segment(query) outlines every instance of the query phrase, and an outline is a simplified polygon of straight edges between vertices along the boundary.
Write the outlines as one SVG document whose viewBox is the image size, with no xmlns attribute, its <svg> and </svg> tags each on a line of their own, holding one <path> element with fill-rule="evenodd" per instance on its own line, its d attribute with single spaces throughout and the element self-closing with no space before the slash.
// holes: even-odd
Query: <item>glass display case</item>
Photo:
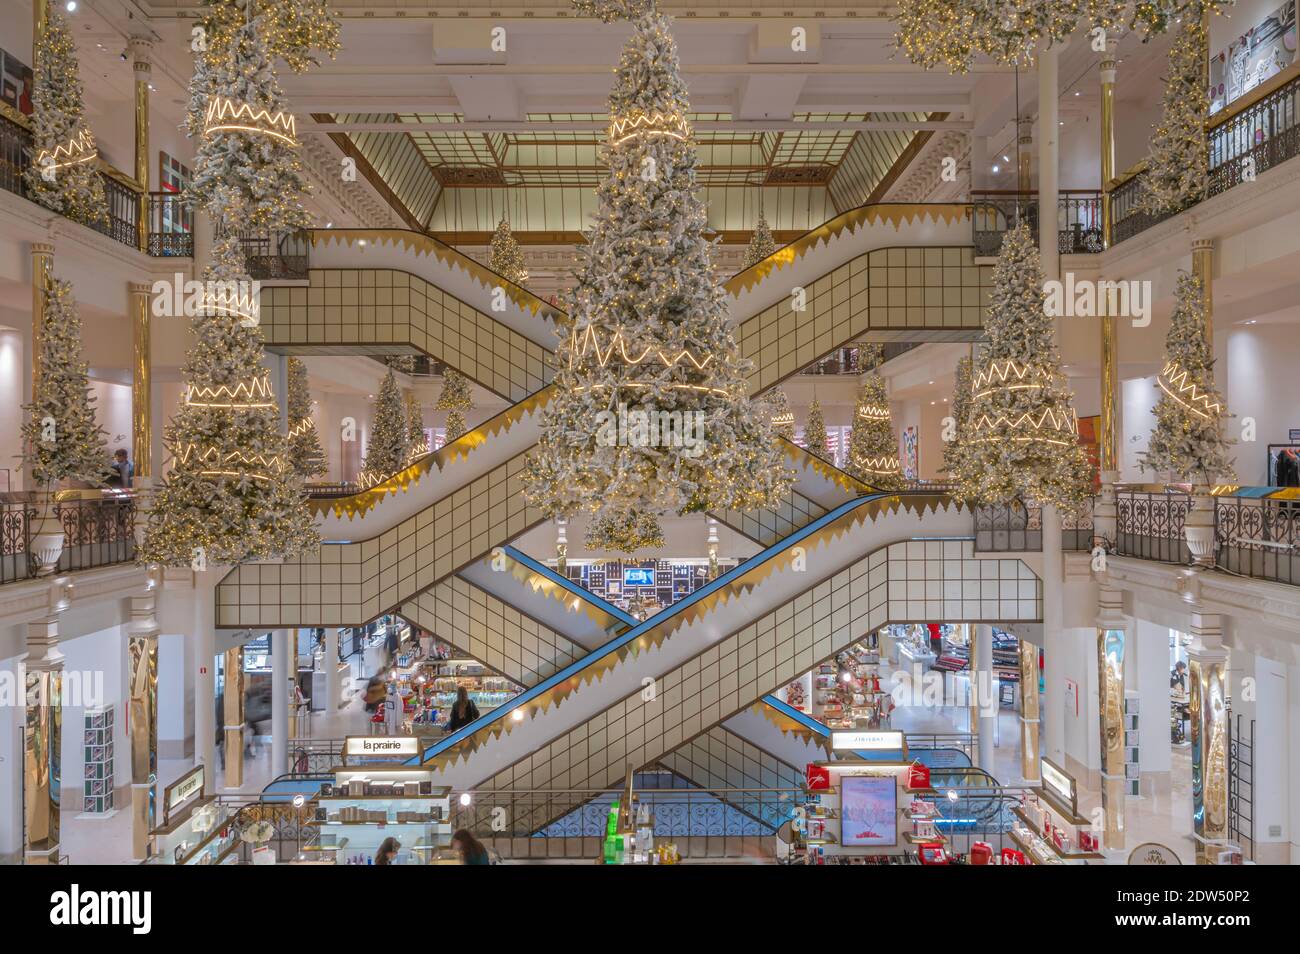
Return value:
<svg viewBox="0 0 1300 954">
<path fill-rule="evenodd" d="M 389 836 L 398 840 L 400 846 L 395 864 L 431 864 L 451 846 L 450 789 L 433 785 L 433 770 L 405 764 L 362 764 L 332 769 L 333 781 L 325 783 L 318 798 L 314 824 L 320 832 L 317 848 L 324 860 L 340 864 L 372 864 L 379 847 Z"/>
</svg>

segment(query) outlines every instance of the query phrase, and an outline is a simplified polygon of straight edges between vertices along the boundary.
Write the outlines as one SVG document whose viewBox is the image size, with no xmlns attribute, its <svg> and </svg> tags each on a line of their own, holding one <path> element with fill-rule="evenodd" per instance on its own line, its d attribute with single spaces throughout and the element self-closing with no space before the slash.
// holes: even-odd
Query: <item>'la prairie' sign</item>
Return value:
<svg viewBox="0 0 1300 954">
<path fill-rule="evenodd" d="M 420 739 L 415 736 L 362 736 L 345 738 L 344 757 L 350 759 L 357 758 L 372 759 L 381 758 L 393 761 L 400 761 L 421 755 Z"/>
</svg>

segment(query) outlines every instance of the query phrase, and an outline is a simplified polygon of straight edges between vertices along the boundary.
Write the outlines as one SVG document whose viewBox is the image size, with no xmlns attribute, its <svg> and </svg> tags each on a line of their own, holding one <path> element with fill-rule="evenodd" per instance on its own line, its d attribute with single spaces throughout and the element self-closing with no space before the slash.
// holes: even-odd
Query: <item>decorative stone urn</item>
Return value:
<svg viewBox="0 0 1300 954">
<path fill-rule="evenodd" d="M 41 506 L 33 518 L 33 533 L 31 537 L 31 553 L 38 562 L 37 577 L 45 577 L 54 573 L 65 545 L 65 533 L 52 494 L 45 494 L 40 501 Z"/>
<path fill-rule="evenodd" d="M 1194 565 L 1209 568 L 1215 565 L 1216 553 L 1215 499 L 1210 493 L 1210 488 L 1205 485 L 1194 485 L 1192 492 L 1189 510 L 1185 519 L 1184 534 Z"/>
</svg>

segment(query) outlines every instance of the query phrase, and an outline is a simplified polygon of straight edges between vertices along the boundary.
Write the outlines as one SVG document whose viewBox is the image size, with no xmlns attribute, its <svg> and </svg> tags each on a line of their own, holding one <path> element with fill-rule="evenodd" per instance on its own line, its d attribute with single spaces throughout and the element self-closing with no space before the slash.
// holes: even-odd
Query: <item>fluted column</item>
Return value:
<svg viewBox="0 0 1300 954">
<path fill-rule="evenodd" d="M 34 396 L 39 382 L 43 335 L 43 323 L 46 291 L 52 275 L 54 246 L 47 243 L 32 243 L 30 247 L 32 270 L 32 324 L 31 369 L 32 392 Z"/>
<path fill-rule="evenodd" d="M 1022 638 L 1019 642 L 1020 708 L 1021 777 L 1028 782 L 1037 782 L 1040 778 L 1040 716 L 1038 647 Z"/>
<path fill-rule="evenodd" d="M 141 188 L 137 221 L 137 242 L 141 251 L 147 252 L 150 229 L 149 187 L 150 89 L 152 40 L 144 36 L 131 36 L 128 41 L 128 47 L 131 54 L 135 85 L 134 93 L 135 113 L 135 148 L 134 177 Z"/>
<path fill-rule="evenodd" d="M 60 849 L 60 793 L 62 685 L 64 658 L 59 650 L 57 616 L 28 623 L 24 682 L 26 713 L 24 745 L 24 799 L 26 838 L 24 860 L 25 864 L 58 864 Z"/>
<path fill-rule="evenodd" d="M 1221 620 L 1217 615 L 1193 614 L 1190 634 L 1192 638 L 1188 651 L 1192 786 L 1193 838 L 1196 843 L 1197 864 L 1212 864 L 1228 838 L 1228 784 L 1229 732 L 1226 675 L 1229 654 L 1222 644 Z"/>
<path fill-rule="evenodd" d="M 1033 191 L 1032 118 L 1026 115 L 1017 117 L 1016 121 L 1017 131 L 1017 184 L 1019 192 L 1027 194 Z"/>
<path fill-rule="evenodd" d="M 149 852 L 149 833 L 156 827 L 157 735 L 157 688 L 159 623 L 156 614 L 156 594 L 152 593 L 131 598 L 131 619 L 126 628 L 128 661 L 128 727 L 130 750 L 132 818 L 132 858 L 138 861 L 146 859 Z"/>
<path fill-rule="evenodd" d="M 1058 123 L 1059 69 L 1060 44 L 1054 44 L 1038 52 L 1038 146 L 1039 156 L 1038 179 L 1039 241 L 1045 280 L 1060 279 L 1058 223 L 1059 173 L 1058 168 L 1060 128 Z"/>
<path fill-rule="evenodd" d="M 130 282 L 128 286 L 133 333 L 132 445 L 131 451 L 135 464 L 135 476 L 141 479 L 141 487 L 152 477 L 152 424 L 151 417 L 152 401 L 150 284 Z"/>
<path fill-rule="evenodd" d="M 1099 608 L 1096 620 L 1097 634 L 1100 743 L 1104 847 L 1117 850 L 1125 847 L 1125 812 L 1126 788 L 1124 746 L 1124 669 L 1130 623 L 1122 609 L 1122 591 L 1104 586 L 1099 590 Z"/>
<path fill-rule="evenodd" d="M 222 712 L 225 755 L 224 760 L 224 788 L 238 791 L 244 784 L 243 763 L 245 715 L 244 708 L 244 647 L 240 645 L 226 650 L 224 657 L 224 683 Z"/>
<path fill-rule="evenodd" d="M 32 4 L 33 10 L 33 53 L 32 58 L 33 68 L 35 65 L 35 50 L 40 38 L 45 31 L 48 15 L 49 0 L 33 0 Z"/>
<path fill-rule="evenodd" d="M 219 571 L 207 569 L 193 572 L 194 588 L 195 687 L 194 696 L 194 762 L 206 766 L 208 778 L 214 778 L 217 769 L 215 731 L 215 616 L 214 607 L 215 587 Z"/>
<path fill-rule="evenodd" d="M 1213 348 L 1213 259 L 1214 243 L 1213 239 L 1197 238 L 1192 241 L 1192 256 L 1193 274 L 1200 279 L 1204 295 L 1205 331 L 1207 341 Z"/>
</svg>

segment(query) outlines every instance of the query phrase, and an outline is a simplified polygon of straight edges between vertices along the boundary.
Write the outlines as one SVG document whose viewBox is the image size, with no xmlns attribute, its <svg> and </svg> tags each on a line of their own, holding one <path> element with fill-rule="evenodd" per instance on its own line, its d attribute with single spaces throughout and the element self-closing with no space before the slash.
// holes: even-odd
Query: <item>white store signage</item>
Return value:
<svg viewBox="0 0 1300 954">
<path fill-rule="evenodd" d="M 1061 770 L 1049 760 L 1043 758 L 1040 762 L 1041 779 L 1044 787 L 1070 806 L 1071 810 L 1076 810 L 1076 787 L 1074 778 Z"/>
<path fill-rule="evenodd" d="M 367 758 L 385 757 L 383 758 L 401 759 L 421 756 L 420 737 L 412 736 L 364 736 L 345 738 L 344 758 L 360 757 Z"/>
<path fill-rule="evenodd" d="M 902 753 L 904 745 L 904 735 L 902 731 L 894 730 L 883 730 L 871 731 L 849 730 L 841 731 L 833 730 L 831 734 L 832 750 L 889 751 Z"/>
</svg>

